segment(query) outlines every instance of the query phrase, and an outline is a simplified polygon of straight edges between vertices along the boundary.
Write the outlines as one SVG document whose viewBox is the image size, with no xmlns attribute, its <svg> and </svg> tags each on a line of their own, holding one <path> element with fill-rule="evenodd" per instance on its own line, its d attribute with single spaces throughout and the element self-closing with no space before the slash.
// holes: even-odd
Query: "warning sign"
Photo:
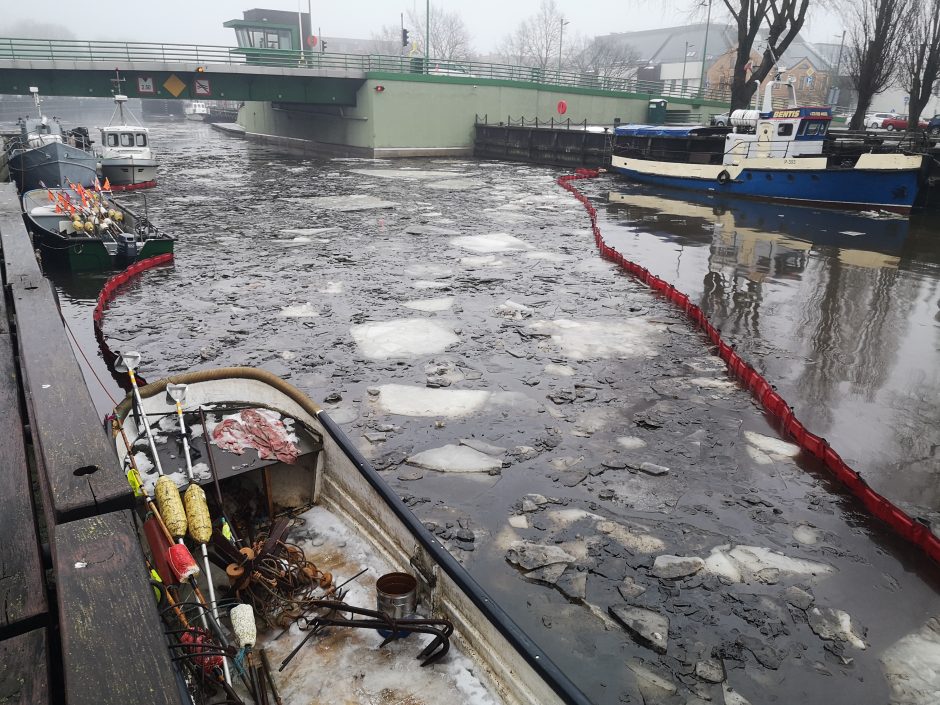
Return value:
<svg viewBox="0 0 940 705">
<path fill-rule="evenodd" d="M 154 86 L 154 82 L 152 77 L 137 77 L 138 93 L 143 94 L 154 94 L 155 91 Z"/>
<path fill-rule="evenodd" d="M 209 79 L 200 78 L 194 80 L 194 95 L 200 97 L 207 97 L 211 95 L 210 83 Z"/>
<path fill-rule="evenodd" d="M 178 97 L 186 88 L 186 84 L 173 74 L 162 84 L 164 88 L 175 97 Z"/>
</svg>

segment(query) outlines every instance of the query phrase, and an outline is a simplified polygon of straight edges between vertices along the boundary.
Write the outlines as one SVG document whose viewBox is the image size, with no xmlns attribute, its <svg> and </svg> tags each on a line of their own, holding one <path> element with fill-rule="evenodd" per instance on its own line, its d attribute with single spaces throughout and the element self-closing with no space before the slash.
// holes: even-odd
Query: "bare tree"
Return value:
<svg viewBox="0 0 940 705">
<path fill-rule="evenodd" d="M 564 64 L 567 68 L 582 73 L 590 73 L 600 76 L 615 78 L 623 78 L 635 72 L 636 64 L 640 57 L 639 53 L 631 46 L 607 37 L 587 38 L 579 34 L 566 43 L 567 49 Z"/>
<path fill-rule="evenodd" d="M 369 49 L 370 53 L 386 55 L 396 55 L 400 54 L 402 50 L 401 37 L 401 28 L 393 25 L 382 25 L 378 31 L 371 33 Z"/>
<path fill-rule="evenodd" d="M 731 110 L 748 107 L 756 86 L 766 78 L 782 55 L 799 33 L 805 20 L 810 0 L 723 0 L 737 27 L 737 49 L 731 86 Z M 752 62 L 751 54 L 762 25 L 766 25 L 766 43 L 760 64 L 753 68 L 750 76 L 746 76 L 747 66 Z"/>
<path fill-rule="evenodd" d="M 915 5 L 909 31 L 904 36 L 899 64 L 899 77 L 902 85 L 909 93 L 908 116 L 908 130 L 917 130 L 920 117 L 931 97 L 933 86 L 940 76 L 940 0 L 922 0 L 921 5 Z"/>
<path fill-rule="evenodd" d="M 558 53 L 564 19 L 554 0 L 541 0 L 538 13 L 522 21 L 513 32 L 505 37 L 501 45 L 500 52 L 508 62 L 545 69 L 558 61 Z"/>
<path fill-rule="evenodd" d="M 850 129 L 858 130 L 864 128 L 864 117 L 870 106 L 874 95 L 881 92 L 889 85 L 898 64 L 902 38 L 907 31 L 912 8 L 917 0 L 855 0 L 844 5 L 850 41 L 847 51 L 847 67 L 852 83 L 858 94 L 856 111 L 850 122 Z"/>
<path fill-rule="evenodd" d="M 440 9 L 432 4 L 430 8 L 430 33 L 429 56 L 436 59 L 453 60 L 469 59 L 473 54 L 470 35 L 462 18 L 458 12 L 451 12 Z M 407 17 L 408 23 L 414 28 L 411 32 L 411 36 L 416 38 L 419 49 L 423 54 L 428 28 L 426 13 L 409 10 Z"/>
</svg>

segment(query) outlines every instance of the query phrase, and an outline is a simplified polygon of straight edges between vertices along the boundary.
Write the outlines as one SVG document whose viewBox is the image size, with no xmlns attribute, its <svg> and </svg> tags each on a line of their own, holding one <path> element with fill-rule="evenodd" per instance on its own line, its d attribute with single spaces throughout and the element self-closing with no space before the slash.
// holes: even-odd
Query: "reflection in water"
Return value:
<svg viewBox="0 0 940 705">
<path fill-rule="evenodd" d="M 811 429 L 825 436 L 877 489 L 915 513 L 940 519 L 940 468 L 937 461 L 940 438 L 938 357 L 940 334 L 936 304 L 940 278 L 940 242 L 934 233 L 937 214 L 916 216 L 912 220 L 739 201 L 728 203 L 703 195 L 694 195 L 692 200 L 678 200 L 634 186 L 606 194 L 608 224 L 601 225 L 610 244 L 698 299 L 708 316 L 752 363 L 773 381 Z"/>
</svg>

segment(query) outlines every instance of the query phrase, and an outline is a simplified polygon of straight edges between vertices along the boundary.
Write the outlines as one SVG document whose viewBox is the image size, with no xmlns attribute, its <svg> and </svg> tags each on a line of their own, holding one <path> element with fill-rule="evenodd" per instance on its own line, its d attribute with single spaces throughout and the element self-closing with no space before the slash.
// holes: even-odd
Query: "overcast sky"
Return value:
<svg viewBox="0 0 940 705">
<path fill-rule="evenodd" d="M 234 46 L 234 32 L 221 26 L 225 20 L 240 18 L 242 10 L 257 7 L 295 11 L 307 9 L 307 0 L 83 0 L 71 4 L 63 0 L 0 0 L 0 37 L 19 36 L 30 29 L 33 36 L 49 36 L 57 18 L 62 18 L 63 31 L 78 39 L 99 39 Z M 697 0 L 555 0 L 570 23 L 565 32 L 590 36 L 614 32 L 641 30 L 689 23 L 691 9 L 697 4 Z M 398 26 L 400 13 L 416 6 L 422 9 L 424 0 L 349 0 L 345 2 L 311 0 L 314 27 L 320 26 L 324 36 L 368 38 L 384 24 Z M 434 6 L 461 13 L 472 37 L 474 49 L 481 54 L 493 51 L 503 37 L 522 20 L 537 11 L 540 0 L 434 0 Z M 803 37 L 816 42 L 838 42 L 842 28 L 838 18 L 818 12 L 804 27 Z M 723 2 L 713 0 L 713 20 L 723 18 Z M 46 26 L 36 28 L 37 18 Z M 704 21 L 703 13 L 693 16 Z"/>
</svg>

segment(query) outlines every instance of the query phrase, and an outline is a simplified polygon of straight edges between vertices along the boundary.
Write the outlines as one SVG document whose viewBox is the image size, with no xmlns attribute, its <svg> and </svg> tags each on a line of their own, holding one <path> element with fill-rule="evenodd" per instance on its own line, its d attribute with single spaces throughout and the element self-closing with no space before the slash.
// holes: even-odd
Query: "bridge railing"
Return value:
<svg viewBox="0 0 940 705">
<path fill-rule="evenodd" d="M 704 98 L 712 100 L 729 100 L 728 90 L 707 89 L 703 92 L 692 86 L 674 86 L 662 81 L 643 81 L 627 76 L 610 76 L 527 66 L 472 61 L 431 59 L 427 61 L 422 57 L 351 54 L 257 48 L 156 43 L 0 38 L 0 60 L 100 62 L 119 67 L 128 63 L 147 62 L 190 64 L 193 68 L 220 64 L 339 70 L 358 72 L 387 72 L 473 79 L 480 78 L 522 82 L 561 87 L 571 87 L 646 94 L 671 98 Z"/>
</svg>

